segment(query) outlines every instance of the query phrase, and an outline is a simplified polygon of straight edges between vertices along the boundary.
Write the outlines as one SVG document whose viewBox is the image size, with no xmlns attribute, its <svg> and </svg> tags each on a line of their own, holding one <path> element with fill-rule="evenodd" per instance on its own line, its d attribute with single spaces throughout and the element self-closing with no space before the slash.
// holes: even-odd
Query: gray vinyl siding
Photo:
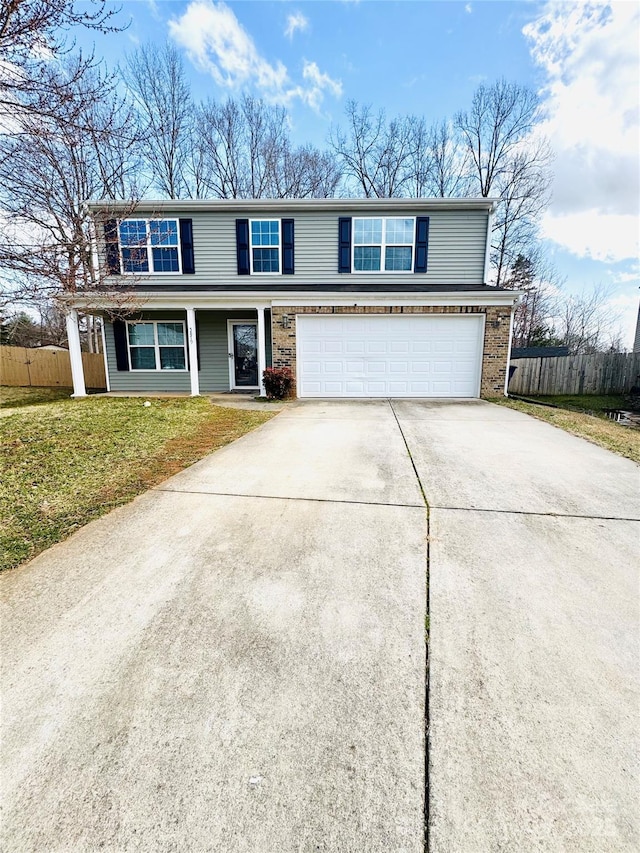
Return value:
<svg viewBox="0 0 640 853">
<path fill-rule="evenodd" d="M 197 311 L 198 333 L 200 344 L 200 365 L 199 380 L 201 393 L 230 390 L 229 363 L 228 320 L 255 320 L 257 312 L 247 309 L 230 312 L 214 311 Z M 267 353 L 270 354 L 270 328 L 267 340 Z"/>
<path fill-rule="evenodd" d="M 228 320 L 256 320 L 256 312 L 249 309 L 235 311 L 196 311 L 199 347 L 199 381 L 201 394 L 229 390 Z M 105 337 L 111 390 L 125 392 L 190 392 L 190 378 L 188 372 L 164 371 L 117 371 L 114 337 L 112 323 L 105 321 Z M 186 321 L 186 311 L 141 312 L 137 317 L 146 320 Z M 267 312 L 265 320 L 267 366 L 271 364 L 271 343 L 270 312 Z"/>
<path fill-rule="evenodd" d="M 295 275 L 237 275 L 235 224 L 237 216 L 231 213 L 194 210 L 188 214 L 193 223 L 195 275 L 140 275 L 130 277 L 134 286 L 144 289 L 144 284 L 165 285 L 168 291 L 177 286 L 196 289 L 210 285 L 227 285 L 257 283 L 278 289 L 279 284 L 361 284 L 384 283 L 392 292 L 394 284 L 483 284 L 488 213 L 484 210 L 425 210 L 420 213 L 430 217 L 428 263 L 426 274 L 400 273 L 338 274 L 338 222 L 341 211 L 297 211 L 293 216 L 295 223 Z M 397 210 L 371 211 L 361 215 L 402 216 L 407 215 L 400 206 Z M 260 213 L 258 218 L 280 218 L 289 215 L 284 212 L 276 214 Z M 168 218 L 180 218 L 167 209 L 162 215 Z"/>
</svg>

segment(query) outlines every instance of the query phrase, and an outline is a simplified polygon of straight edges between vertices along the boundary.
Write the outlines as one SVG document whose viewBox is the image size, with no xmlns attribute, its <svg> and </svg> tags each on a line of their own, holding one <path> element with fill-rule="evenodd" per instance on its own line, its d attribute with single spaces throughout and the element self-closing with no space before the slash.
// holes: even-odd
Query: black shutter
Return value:
<svg viewBox="0 0 640 853">
<path fill-rule="evenodd" d="M 429 217 L 416 217 L 416 224 L 415 258 L 414 273 L 427 273 L 428 240 L 429 230 Z"/>
<path fill-rule="evenodd" d="M 352 221 L 351 217 L 339 217 L 339 256 L 338 273 L 351 273 L 351 229 Z"/>
<path fill-rule="evenodd" d="M 282 219 L 281 224 L 282 236 L 283 274 L 294 274 L 295 270 L 294 251 L 294 219 Z"/>
<path fill-rule="evenodd" d="M 192 219 L 179 219 L 182 272 L 184 274 L 195 274 L 192 228 Z"/>
<path fill-rule="evenodd" d="M 250 275 L 249 240 L 249 219 L 236 219 L 236 237 L 237 259 L 237 271 L 238 275 Z"/>
<path fill-rule="evenodd" d="M 116 319 L 112 323 L 114 337 L 117 371 L 129 371 L 128 354 L 126 331 L 126 325 L 124 321 Z"/>
<path fill-rule="evenodd" d="M 110 219 L 105 221 L 104 226 L 106 270 L 109 275 L 121 274 L 119 245 L 118 244 L 118 224 L 116 219 Z"/>
</svg>

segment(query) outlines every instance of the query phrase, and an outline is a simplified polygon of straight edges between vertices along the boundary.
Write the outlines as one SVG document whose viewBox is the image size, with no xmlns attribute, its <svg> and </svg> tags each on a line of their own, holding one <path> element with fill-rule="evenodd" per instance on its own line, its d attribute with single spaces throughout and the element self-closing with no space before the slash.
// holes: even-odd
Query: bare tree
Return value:
<svg viewBox="0 0 640 853">
<path fill-rule="evenodd" d="M 550 150 L 546 141 L 536 136 L 534 132 L 538 118 L 538 100 L 534 93 L 525 87 L 502 79 L 490 86 L 482 85 L 476 90 L 470 110 L 457 113 L 455 117 L 455 126 L 465 146 L 471 167 L 472 191 L 484 197 L 497 196 L 500 202 L 494 222 L 491 255 L 495 284 L 500 286 L 519 253 L 526 252 L 535 231 L 536 220 L 548 201 Z"/>
<path fill-rule="evenodd" d="M 420 197 L 463 197 L 469 195 L 471 187 L 469 172 L 468 153 L 458 137 L 452 124 L 446 119 L 427 127 L 423 119 L 414 119 L 414 132 L 415 136 L 414 147 L 416 162 L 413 170 L 415 177 L 415 196 Z"/>
<path fill-rule="evenodd" d="M 135 101 L 142 151 L 149 168 L 151 183 L 160 194 L 171 199 L 188 197 L 195 194 L 189 168 L 196 169 L 196 162 L 191 157 L 191 148 L 194 138 L 192 131 L 192 119 L 194 108 L 181 57 L 175 48 L 167 44 L 160 47 L 150 43 L 128 56 L 122 73 L 126 84 Z"/>
<path fill-rule="evenodd" d="M 451 122 L 444 120 L 430 127 L 427 142 L 428 159 L 427 157 L 429 182 L 426 194 L 438 197 L 463 197 L 469 195 L 471 190 L 471 183 L 469 175 L 468 153 L 456 135 Z"/>
<path fill-rule="evenodd" d="M 73 123 L 80 121 L 80 109 L 71 112 L 68 91 L 97 65 L 93 56 L 74 51 L 74 42 L 68 38 L 72 27 L 83 27 L 100 32 L 113 32 L 123 29 L 114 22 L 119 9 L 110 5 L 106 0 L 93 0 L 77 5 L 71 0 L 4 0 L 0 6 L 0 114 L 10 118 L 13 130 L 17 131 L 16 123 L 22 115 L 54 117 L 63 106 L 67 120 Z M 84 85 L 85 104 L 98 101 L 101 96 L 101 90 Z M 59 74 L 59 64 L 64 60 L 65 76 Z"/>
<path fill-rule="evenodd" d="M 399 197 L 412 190 L 411 178 L 416 166 L 416 144 L 415 121 L 409 117 L 399 117 L 387 122 L 385 113 L 381 110 L 374 114 L 370 105 L 361 106 L 352 99 L 346 106 L 347 129 L 333 128 L 330 134 L 330 144 L 341 165 L 347 188 L 367 198 L 386 197 Z"/>
<path fill-rule="evenodd" d="M 3 212 L 0 228 L 0 268 L 3 273 L 3 301 L 40 305 L 64 293 L 96 290 L 101 284 L 101 273 L 95 263 L 96 256 L 92 221 L 83 203 L 87 198 L 135 199 L 138 194 L 136 183 L 139 168 L 135 158 L 138 145 L 136 137 L 131 135 L 131 111 L 95 72 L 88 72 L 72 87 L 68 87 L 68 112 L 81 119 L 82 129 L 74 122 L 68 122 L 65 109 L 60 105 L 58 117 L 23 115 L 20 139 L 10 134 L 0 135 L 0 202 Z M 92 90 L 103 90 L 101 104 L 84 103 L 85 84 Z"/>
<path fill-rule="evenodd" d="M 503 283 L 504 287 L 522 291 L 523 296 L 514 309 L 513 346 L 520 347 L 557 345 L 561 342 L 555 337 L 554 320 L 560 310 L 561 300 L 560 289 L 562 285 L 554 268 L 546 262 L 542 253 L 534 249 L 529 256 L 518 255 Z"/>
<path fill-rule="evenodd" d="M 562 343 L 568 346 L 571 353 L 590 353 L 620 348 L 621 334 L 619 328 L 620 315 L 610 305 L 610 291 L 605 285 L 597 284 L 591 290 L 578 295 L 568 296 L 564 301 L 557 319 L 556 332 Z"/>
<path fill-rule="evenodd" d="M 223 103 L 208 101 L 197 112 L 195 135 L 199 168 L 199 185 L 208 195 L 220 198 L 258 198 L 325 197 L 334 195 L 340 176 L 334 157 L 328 152 L 322 152 L 310 145 L 297 148 L 292 147 L 288 131 L 288 117 L 285 108 L 265 104 L 262 100 L 246 95 L 239 100 L 229 99 Z"/>
</svg>

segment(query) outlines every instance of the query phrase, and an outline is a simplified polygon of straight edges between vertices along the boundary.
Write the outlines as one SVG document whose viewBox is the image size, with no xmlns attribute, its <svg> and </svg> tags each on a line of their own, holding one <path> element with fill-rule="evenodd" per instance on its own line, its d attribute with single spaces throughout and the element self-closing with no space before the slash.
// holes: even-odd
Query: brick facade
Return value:
<svg viewBox="0 0 640 853">
<path fill-rule="evenodd" d="M 481 381 L 481 397 L 503 396 L 506 377 L 510 326 L 510 308 L 506 306 L 378 306 L 289 306 L 272 308 L 272 362 L 274 367 L 289 367 L 296 376 L 296 314 L 385 314 L 394 313 L 435 314 L 486 314 Z M 288 317 L 288 328 L 283 328 L 283 315 Z"/>
</svg>

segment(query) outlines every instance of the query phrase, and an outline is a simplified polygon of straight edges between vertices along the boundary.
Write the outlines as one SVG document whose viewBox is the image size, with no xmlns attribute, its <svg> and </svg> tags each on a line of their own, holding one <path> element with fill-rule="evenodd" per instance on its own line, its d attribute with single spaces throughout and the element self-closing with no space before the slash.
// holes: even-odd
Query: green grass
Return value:
<svg viewBox="0 0 640 853">
<path fill-rule="evenodd" d="M 210 452 L 232 441 L 273 417 L 273 413 L 213 407 L 206 398 L 153 399 L 147 408 L 143 398 L 90 398 L 49 403 L 5 416 L 0 421 L 0 569 L 17 566 L 70 534 L 81 526 L 129 500 Z"/>
<path fill-rule="evenodd" d="M 15 408 L 29 405 L 55 401 L 59 400 L 70 399 L 73 389 L 69 388 L 47 387 L 16 387 L 0 386 L 0 408 Z"/>
<path fill-rule="evenodd" d="M 520 411 L 558 427 L 570 433 L 590 441 L 610 451 L 640 463 L 640 431 L 617 423 L 604 417 L 566 408 L 553 408 L 510 398 L 495 398 L 492 402 Z M 545 402 L 559 399 L 555 398 L 544 398 Z M 610 398 L 598 398 L 601 400 Z"/>
<path fill-rule="evenodd" d="M 630 399 L 622 395 L 543 395 L 539 396 L 523 395 L 535 402 L 544 402 L 562 408 L 575 411 L 601 413 L 607 409 L 630 409 Z"/>
</svg>

